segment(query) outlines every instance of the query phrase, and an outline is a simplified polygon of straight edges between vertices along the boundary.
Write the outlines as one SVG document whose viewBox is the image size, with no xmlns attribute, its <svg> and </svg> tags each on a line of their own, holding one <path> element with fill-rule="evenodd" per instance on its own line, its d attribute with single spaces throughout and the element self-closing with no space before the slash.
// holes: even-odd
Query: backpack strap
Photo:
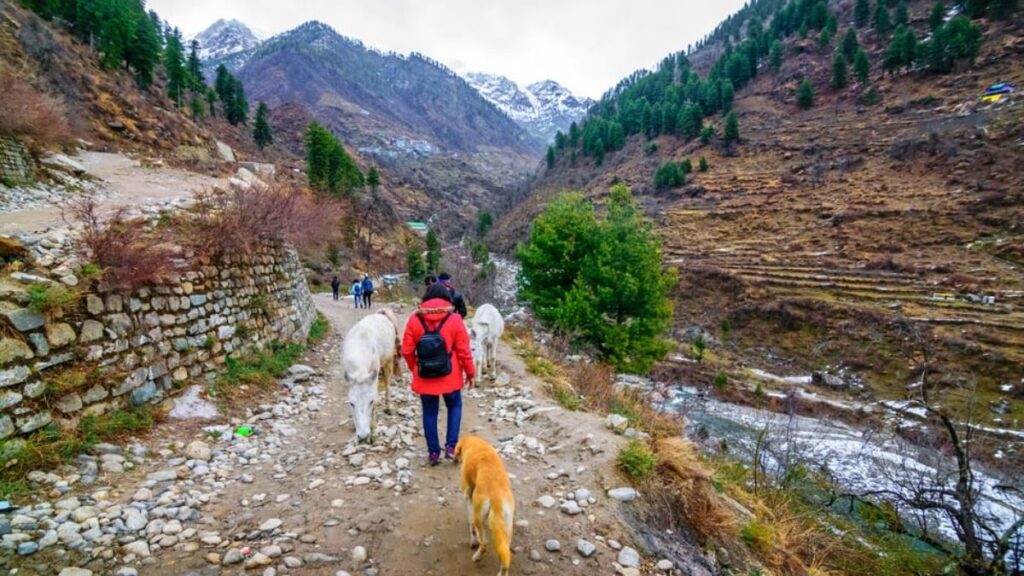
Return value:
<svg viewBox="0 0 1024 576">
<path fill-rule="evenodd" d="M 452 313 L 448 312 L 438 325 L 433 331 L 429 329 L 421 313 L 417 313 L 416 315 L 423 329 L 425 334 L 439 334 L 444 325 L 450 317 Z M 454 352 L 454 343 L 452 349 L 447 351 L 450 357 Z"/>
</svg>

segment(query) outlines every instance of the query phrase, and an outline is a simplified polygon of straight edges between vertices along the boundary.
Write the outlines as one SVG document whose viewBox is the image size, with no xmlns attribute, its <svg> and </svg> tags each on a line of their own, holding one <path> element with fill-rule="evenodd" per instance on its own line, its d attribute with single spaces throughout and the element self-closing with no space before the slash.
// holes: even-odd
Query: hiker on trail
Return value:
<svg viewBox="0 0 1024 576">
<path fill-rule="evenodd" d="M 456 313 L 458 313 L 464 320 L 468 313 L 467 306 L 464 298 L 461 293 L 457 291 L 452 283 L 451 276 L 446 272 L 442 272 L 438 278 L 438 283 L 448 289 L 451 295 L 451 299 Z"/>
<path fill-rule="evenodd" d="M 374 292 L 374 286 L 368 274 L 364 276 L 361 285 L 363 307 L 368 309 L 372 307 L 372 296 Z"/>
<path fill-rule="evenodd" d="M 331 281 L 331 285 L 333 296 L 333 301 L 339 301 L 339 293 L 341 282 L 337 275 L 334 275 Z"/>
<path fill-rule="evenodd" d="M 475 369 L 467 330 L 461 316 L 454 314 L 450 293 L 445 287 L 435 284 L 428 288 L 419 309 L 410 316 L 404 334 L 401 351 L 412 375 L 412 390 L 421 398 L 423 428 L 428 450 L 428 463 L 435 466 L 440 462 L 441 446 L 439 441 L 437 421 L 442 397 L 447 410 L 446 439 L 444 449 L 446 458 L 453 459 L 460 432 L 462 405 L 461 391 L 464 384 L 469 390 L 474 388 Z"/>
<path fill-rule="evenodd" d="M 353 282 L 350 288 L 350 293 L 353 297 L 354 301 L 354 307 L 357 309 L 361 307 L 362 303 L 362 286 L 360 281 L 357 277 Z"/>
</svg>

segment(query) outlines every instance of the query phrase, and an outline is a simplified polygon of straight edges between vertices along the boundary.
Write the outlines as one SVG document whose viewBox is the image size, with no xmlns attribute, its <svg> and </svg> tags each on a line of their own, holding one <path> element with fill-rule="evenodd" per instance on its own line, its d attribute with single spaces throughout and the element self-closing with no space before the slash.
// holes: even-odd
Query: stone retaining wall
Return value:
<svg viewBox="0 0 1024 576">
<path fill-rule="evenodd" d="M 16 139 L 0 137 L 0 180 L 6 180 L 17 183 L 29 181 L 31 177 L 31 161 L 27 150 L 23 144 Z"/>
<path fill-rule="evenodd" d="M 18 273 L 0 279 L 0 439 L 29 434 L 53 422 L 72 426 L 80 416 L 160 402 L 189 382 L 214 380 L 229 354 L 275 341 L 304 341 L 316 314 L 297 253 L 291 248 L 268 246 L 250 255 L 226 256 L 214 265 L 200 266 L 183 273 L 177 282 L 141 289 L 131 294 L 115 293 L 96 287 L 85 290 L 74 309 L 60 315 L 37 313 L 30 308 L 29 292 L 33 284 L 56 285 L 78 284 L 78 280 L 67 270 L 54 270 L 48 277 Z"/>
</svg>

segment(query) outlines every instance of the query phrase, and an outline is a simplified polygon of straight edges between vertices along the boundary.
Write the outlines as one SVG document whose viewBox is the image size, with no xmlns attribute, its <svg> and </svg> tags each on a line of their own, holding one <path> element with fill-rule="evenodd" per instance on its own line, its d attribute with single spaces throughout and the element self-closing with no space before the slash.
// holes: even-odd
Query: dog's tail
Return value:
<svg viewBox="0 0 1024 576">
<path fill-rule="evenodd" d="M 491 498 L 489 514 L 487 520 L 493 546 L 501 565 L 503 574 L 508 574 L 511 561 L 511 542 L 513 527 L 513 504 L 500 498 Z"/>
</svg>

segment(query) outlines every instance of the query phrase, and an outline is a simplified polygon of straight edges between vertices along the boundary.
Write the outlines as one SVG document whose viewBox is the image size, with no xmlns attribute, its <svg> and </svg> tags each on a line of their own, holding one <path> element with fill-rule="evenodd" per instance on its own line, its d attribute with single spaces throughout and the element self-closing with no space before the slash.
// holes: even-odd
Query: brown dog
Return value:
<svg viewBox="0 0 1024 576">
<path fill-rule="evenodd" d="M 468 519 L 470 523 L 470 547 L 480 546 L 472 557 L 475 562 L 481 560 L 487 545 L 487 534 L 483 529 L 483 522 L 487 522 L 491 541 L 498 556 L 501 567 L 497 576 L 508 576 L 511 559 L 511 541 L 513 530 L 514 500 L 508 475 L 498 454 L 493 447 L 481 438 L 474 436 L 465 436 L 456 445 L 455 455 L 461 462 L 461 487 L 465 495 Z"/>
</svg>

